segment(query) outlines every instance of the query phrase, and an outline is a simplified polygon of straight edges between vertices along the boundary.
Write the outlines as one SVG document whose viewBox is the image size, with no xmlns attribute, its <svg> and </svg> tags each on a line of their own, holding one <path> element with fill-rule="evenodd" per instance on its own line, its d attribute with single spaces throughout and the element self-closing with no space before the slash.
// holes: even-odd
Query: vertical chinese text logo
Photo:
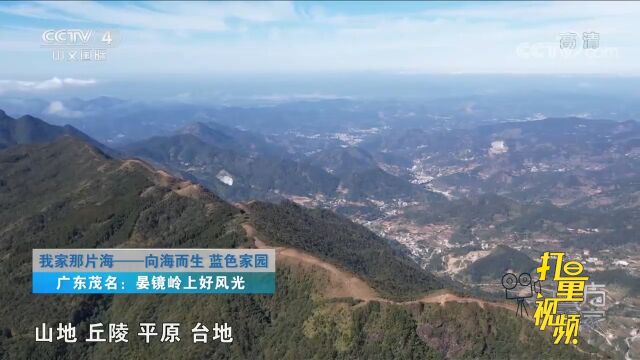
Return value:
<svg viewBox="0 0 640 360">
<path fill-rule="evenodd" d="M 583 265 L 576 261 L 568 261 L 563 264 L 565 252 L 545 252 L 541 257 L 541 265 L 537 269 L 540 281 L 545 281 L 551 269 L 550 260 L 555 260 L 552 279 L 556 284 L 555 296 L 544 298 L 541 293 L 537 293 L 536 308 L 534 316 L 536 326 L 538 326 L 540 330 L 544 330 L 548 327 L 553 328 L 554 344 L 558 344 L 562 341 L 566 344 L 578 344 L 578 333 L 581 315 L 579 312 L 573 313 L 558 313 L 558 305 L 568 303 L 582 303 L 584 299 L 585 282 L 590 278 L 587 276 L 581 276 L 583 271 Z"/>
</svg>

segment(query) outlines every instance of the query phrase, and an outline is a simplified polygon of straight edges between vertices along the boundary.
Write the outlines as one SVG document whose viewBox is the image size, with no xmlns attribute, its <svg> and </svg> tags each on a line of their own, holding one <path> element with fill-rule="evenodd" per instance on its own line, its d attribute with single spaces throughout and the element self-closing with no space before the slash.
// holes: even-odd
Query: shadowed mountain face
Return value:
<svg viewBox="0 0 640 360">
<path fill-rule="evenodd" d="M 0 110 L 0 149 L 15 145 L 22 144 L 43 143 L 52 141 L 62 136 L 67 135 L 72 136 L 106 150 L 106 148 L 85 134 L 70 125 L 60 126 L 51 125 L 42 120 L 29 115 L 26 115 L 19 118 L 15 119 L 7 115 L 4 111 Z"/>
<path fill-rule="evenodd" d="M 84 136 L 77 130 L 69 125 L 63 127 L 51 125 L 37 118 L 27 115 L 15 119 L 7 115 L 0 109 L 0 148 L 4 148 L 13 145 L 20 144 L 39 143 L 51 141 L 63 135 Z"/>
<path fill-rule="evenodd" d="M 314 209 L 306 210 L 290 202 L 285 202 L 279 205 L 257 202 L 247 205 L 254 216 L 253 223 L 259 232 L 282 245 L 295 247 L 323 257 L 361 275 L 389 298 L 402 298 L 402 294 L 417 296 L 427 288 L 438 288 L 442 286 L 441 281 L 416 266 L 398 247 L 390 251 L 388 242 L 365 228 L 327 210 Z M 360 257 L 367 257 L 370 261 L 362 262 Z M 343 237 L 347 234 L 351 235 L 348 241 Z M 388 281 L 393 278 L 399 281 Z"/>
<path fill-rule="evenodd" d="M 393 175 L 381 169 L 372 155 L 364 149 L 356 147 L 338 147 L 318 152 L 310 157 L 311 163 L 321 167 L 340 178 L 341 182 L 341 188 L 348 198 L 356 201 L 370 198 L 382 200 L 402 199 L 414 200 L 428 196 L 428 192 L 422 187 L 411 183 L 405 178 Z"/>
<path fill-rule="evenodd" d="M 433 277 L 405 259 L 387 243 L 364 228 L 328 212 L 306 210 L 293 205 L 251 204 L 247 213 L 227 203 L 198 185 L 171 176 L 140 161 L 114 159 L 77 138 L 65 136 L 51 143 L 13 146 L 0 151 L 0 251 L 0 304 L 0 354 L 10 354 L 9 358 L 60 358 L 64 359 L 125 357 L 220 358 L 386 358 L 499 357 L 506 354 L 517 357 L 533 353 L 549 358 L 580 358 L 572 349 L 551 346 L 549 338 L 505 309 L 483 309 L 474 304 L 460 304 L 412 306 L 372 302 L 358 305 L 350 299 L 327 299 L 327 278 L 321 270 L 278 261 L 277 293 L 272 296 L 143 295 L 89 296 L 56 296 L 31 294 L 31 248 L 152 247 L 229 247 L 252 246 L 241 225 L 248 222 L 255 224 L 261 238 L 270 243 L 297 247 L 344 268 L 369 281 L 376 290 L 399 297 L 408 297 L 440 286 Z M 69 322 L 78 328 L 80 337 L 86 335 L 89 323 L 129 323 L 129 343 L 112 346 L 95 346 L 89 343 L 35 343 L 33 329 L 43 323 Z M 189 330 L 198 322 L 228 322 L 233 328 L 234 343 L 199 346 L 189 341 Z M 136 335 L 138 322 L 181 322 L 181 342 L 172 346 L 156 342 L 147 345 Z M 514 349 L 510 346 L 519 340 L 522 345 Z M 381 271 L 388 264 L 393 271 Z M 477 337 L 477 331 L 487 334 L 483 337 Z"/>
<path fill-rule="evenodd" d="M 348 175 L 357 172 L 362 172 L 378 168 L 378 166 L 374 158 L 366 150 L 356 147 L 349 147 L 347 148 L 339 147 L 334 148 L 322 151 L 311 156 L 311 160 L 314 164 L 322 167 L 334 174 L 341 176 Z"/>
<path fill-rule="evenodd" d="M 230 127 L 213 122 L 196 122 L 186 126 L 177 133 L 183 134 L 190 134 L 209 144 L 225 149 L 232 150 L 238 153 L 245 154 L 254 155 L 258 154 L 264 156 L 282 157 L 287 155 L 285 149 L 268 140 L 268 138 L 259 134 Z"/>
</svg>

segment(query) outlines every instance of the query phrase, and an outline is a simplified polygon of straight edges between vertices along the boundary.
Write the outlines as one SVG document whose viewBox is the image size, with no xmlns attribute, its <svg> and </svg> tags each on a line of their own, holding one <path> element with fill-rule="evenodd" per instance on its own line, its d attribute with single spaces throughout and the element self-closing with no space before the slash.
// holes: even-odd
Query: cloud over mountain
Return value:
<svg viewBox="0 0 640 360">
<path fill-rule="evenodd" d="M 98 82 L 94 79 L 63 78 L 54 77 L 49 79 L 37 81 L 27 80 L 0 80 L 0 94 L 8 92 L 32 92 L 58 90 L 63 88 L 76 87 L 81 87 L 94 85 Z"/>
</svg>

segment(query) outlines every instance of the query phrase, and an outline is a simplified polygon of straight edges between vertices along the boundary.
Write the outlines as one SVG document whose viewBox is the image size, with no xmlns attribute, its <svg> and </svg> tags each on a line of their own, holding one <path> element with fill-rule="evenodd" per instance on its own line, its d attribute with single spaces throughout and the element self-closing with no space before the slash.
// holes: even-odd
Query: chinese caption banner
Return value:
<svg viewBox="0 0 640 360">
<path fill-rule="evenodd" d="M 275 249 L 34 249 L 32 259 L 32 293 L 51 294 L 151 294 L 155 293 L 270 294 L 275 293 Z"/>
</svg>

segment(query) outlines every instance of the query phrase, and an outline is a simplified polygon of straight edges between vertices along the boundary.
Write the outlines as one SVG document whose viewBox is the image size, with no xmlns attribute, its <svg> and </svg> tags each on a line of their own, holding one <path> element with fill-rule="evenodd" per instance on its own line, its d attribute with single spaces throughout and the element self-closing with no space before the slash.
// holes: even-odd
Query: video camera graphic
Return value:
<svg viewBox="0 0 640 360">
<path fill-rule="evenodd" d="M 505 289 L 505 299 L 517 300 L 517 309 L 516 314 L 522 316 L 522 311 L 526 312 L 528 317 L 528 312 L 526 309 L 526 299 L 531 298 L 536 294 L 542 294 L 541 282 L 539 280 L 533 281 L 529 273 L 522 273 L 518 276 L 512 273 L 506 273 L 502 278 L 502 285 Z"/>
</svg>

